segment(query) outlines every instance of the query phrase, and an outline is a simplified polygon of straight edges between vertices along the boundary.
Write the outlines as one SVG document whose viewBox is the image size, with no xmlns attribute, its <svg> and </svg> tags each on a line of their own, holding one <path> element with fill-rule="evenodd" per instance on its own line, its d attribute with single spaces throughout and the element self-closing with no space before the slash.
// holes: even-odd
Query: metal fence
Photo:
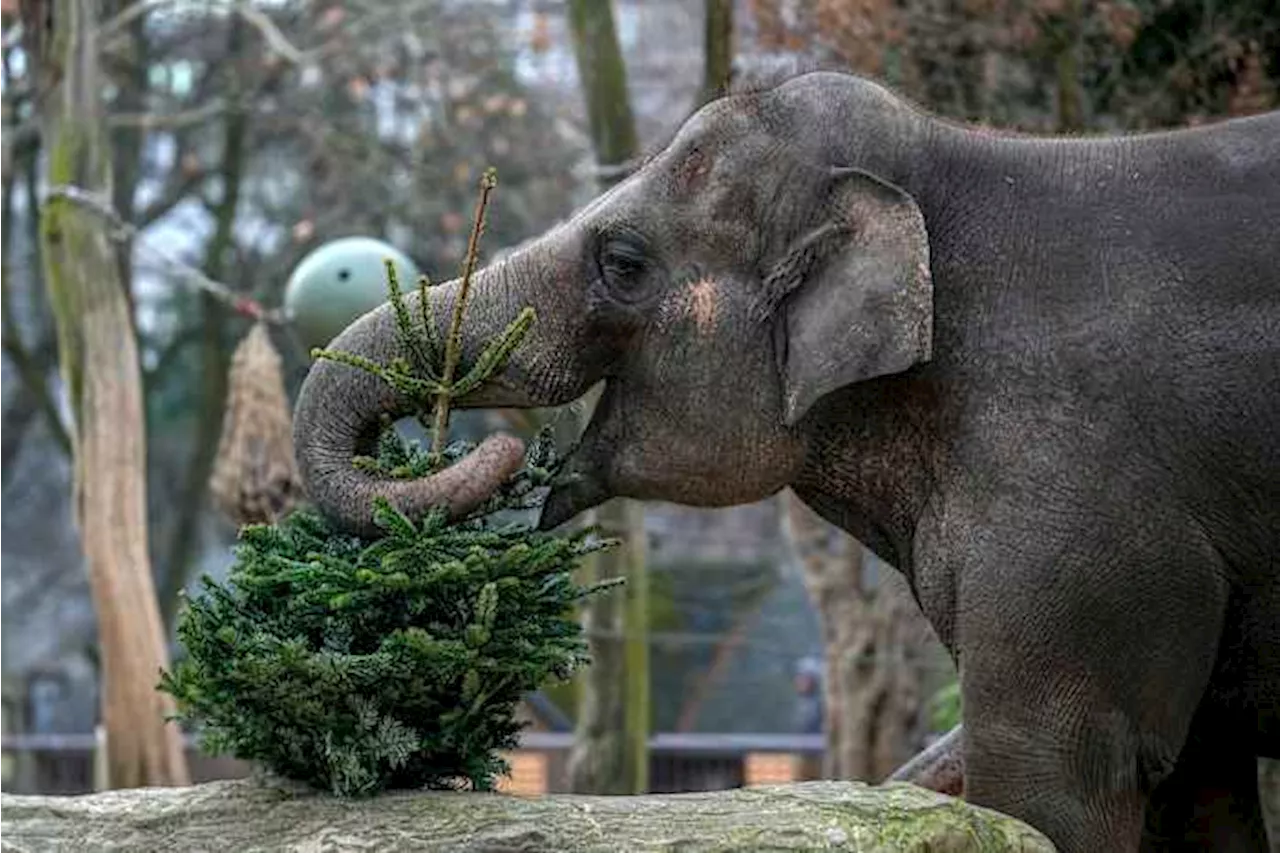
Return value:
<svg viewBox="0 0 1280 853">
<path fill-rule="evenodd" d="M 822 754 L 825 745 L 822 735 L 717 734 L 657 734 L 650 739 L 650 792 L 669 793 L 716 790 L 795 779 L 794 768 L 802 757 Z M 3 788 L 7 793 L 74 795 L 95 791 L 95 756 L 98 744 L 93 734 L 19 734 L 3 738 Z M 514 769 L 500 788 L 516 793 L 532 795 L 568 791 L 568 758 L 574 738 L 570 733 L 529 731 L 523 735 L 519 749 L 507 756 Z M 250 766 L 233 759 L 204 756 L 188 738 L 188 758 L 194 782 L 244 777 Z"/>
</svg>

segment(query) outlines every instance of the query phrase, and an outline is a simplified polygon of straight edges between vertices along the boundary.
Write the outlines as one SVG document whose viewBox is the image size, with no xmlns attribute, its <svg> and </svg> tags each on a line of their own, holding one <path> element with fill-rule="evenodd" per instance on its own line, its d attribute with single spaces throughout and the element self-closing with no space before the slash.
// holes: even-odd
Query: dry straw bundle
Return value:
<svg viewBox="0 0 1280 853">
<path fill-rule="evenodd" d="M 228 380 L 228 395 L 221 438 L 209 487 L 218 507 L 236 524 L 274 523 L 296 506 L 303 493 L 293 451 L 290 407 L 284 388 L 281 357 L 272 344 L 266 322 L 258 321 L 234 352 Z"/>
</svg>

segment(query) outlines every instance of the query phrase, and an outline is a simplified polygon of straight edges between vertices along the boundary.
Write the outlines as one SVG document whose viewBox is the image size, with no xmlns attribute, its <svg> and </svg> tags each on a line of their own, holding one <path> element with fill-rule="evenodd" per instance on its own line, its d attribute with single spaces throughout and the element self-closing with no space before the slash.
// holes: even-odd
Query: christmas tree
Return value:
<svg viewBox="0 0 1280 853">
<path fill-rule="evenodd" d="M 442 508 L 414 520 L 381 501 L 374 519 L 383 535 L 371 540 L 342 534 L 309 508 L 295 511 L 276 524 L 243 527 L 227 582 L 202 579 L 203 594 L 188 603 L 176 629 L 186 654 L 161 680 L 160 688 L 175 696 L 179 719 L 196 725 L 204 749 L 259 763 L 277 774 L 346 796 L 369 795 L 388 788 L 463 787 L 487 790 L 508 769 L 497 753 L 516 747 L 520 728 L 514 714 L 520 697 L 551 679 L 564 679 L 585 662 L 585 644 L 572 610 L 579 600 L 612 584 L 582 587 L 571 575 L 582 556 L 611 544 L 587 529 L 566 536 L 539 532 L 524 523 L 496 523 L 495 514 L 531 508 L 558 472 L 560 462 L 547 429 L 530 443 L 522 468 L 476 510 L 451 522 Z M 456 381 L 458 333 L 493 175 L 487 172 L 447 341 L 437 342 L 422 279 L 420 317 L 412 317 L 388 263 L 389 291 L 407 356 L 387 365 L 365 362 L 336 351 L 315 353 L 378 374 L 417 404 L 419 419 L 433 435 L 430 449 L 406 442 L 386 423 L 375 454 L 356 463 L 390 477 L 424 477 L 456 462 L 474 448 L 467 443 L 445 441 L 450 400 L 476 387 L 500 369 L 534 320 L 528 309 Z"/>
</svg>

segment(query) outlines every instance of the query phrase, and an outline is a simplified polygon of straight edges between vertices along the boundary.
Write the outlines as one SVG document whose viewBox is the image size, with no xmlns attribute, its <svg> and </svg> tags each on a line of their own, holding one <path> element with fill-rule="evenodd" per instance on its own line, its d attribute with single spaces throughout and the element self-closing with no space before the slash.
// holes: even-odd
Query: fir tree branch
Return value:
<svg viewBox="0 0 1280 853">
<path fill-rule="evenodd" d="M 365 357 L 344 351 L 315 348 L 311 352 L 311 356 L 317 360 L 324 359 L 338 362 L 374 374 L 392 386 L 400 394 L 414 400 L 425 400 L 448 392 L 448 387 L 433 379 L 425 379 L 415 376 L 410 372 L 408 364 L 402 362 L 389 365 L 382 365 Z"/>
<path fill-rule="evenodd" d="M 509 357 L 522 341 L 536 317 L 534 309 L 526 307 L 498 338 L 488 344 L 471 370 L 449 390 L 452 397 L 460 397 L 474 390 L 504 366 Z"/>
<path fill-rule="evenodd" d="M 431 285 L 430 278 L 424 274 L 419 276 L 418 285 L 421 318 L 423 329 L 423 336 L 428 352 L 428 361 L 433 365 L 443 356 L 436 335 L 434 316 L 427 293 Z"/>
<path fill-rule="evenodd" d="M 429 380 L 438 381 L 440 377 L 435 374 L 433 363 L 430 353 L 425 330 L 420 334 L 416 330 L 400 289 L 397 272 L 393 261 L 389 258 L 384 260 L 388 284 L 388 297 L 396 317 L 397 334 L 403 348 Z M 408 372 L 408 364 L 403 367 L 403 372 Z"/>
</svg>

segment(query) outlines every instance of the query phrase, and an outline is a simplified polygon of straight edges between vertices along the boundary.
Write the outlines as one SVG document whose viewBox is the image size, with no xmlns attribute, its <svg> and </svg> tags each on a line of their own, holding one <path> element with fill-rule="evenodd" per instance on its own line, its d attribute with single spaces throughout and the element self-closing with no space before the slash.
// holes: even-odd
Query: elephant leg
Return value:
<svg viewBox="0 0 1280 853">
<path fill-rule="evenodd" d="M 1023 819 L 1046 834 L 1062 853 L 1139 850 L 1148 797 L 1173 771 L 1212 674 L 1229 593 L 1225 578 L 1209 569 L 1215 555 L 1184 528 L 1128 529 L 1123 511 L 1093 519 L 1077 507 L 1070 518 L 1084 525 L 1024 530 L 1012 541 L 1004 538 L 1012 525 L 996 528 L 1001 537 L 975 536 L 983 550 L 968 553 L 958 571 L 955 627 L 964 711 L 963 742 L 965 799 Z"/>
<path fill-rule="evenodd" d="M 1087 755 L 1077 755 L 1073 736 L 1042 724 L 986 714 L 971 716 L 965 725 L 966 777 L 966 799 L 973 804 L 991 808 L 1023 820 L 1046 834 L 1061 853 L 1086 853 L 1090 851 L 1138 851 L 1147 797 L 1140 771 L 1142 760 L 1139 739 L 1131 735 L 1129 722 L 1120 716 L 1084 715 L 1075 722 L 1091 742 Z"/>
<path fill-rule="evenodd" d="M 1157 787 L 1148 806 L 1142 849 L 1143 853 L 1170 851 L 1221 851 L 1225 853 L 1266 853 L 1269 848 L 1259 795 L 1256 755 L 1250 745 L 1231 742 L 1231 733 L 1240 729 L 1226 722 L 1210 725 L 1197 719 L 1172 775 Z"/>
</svg>

